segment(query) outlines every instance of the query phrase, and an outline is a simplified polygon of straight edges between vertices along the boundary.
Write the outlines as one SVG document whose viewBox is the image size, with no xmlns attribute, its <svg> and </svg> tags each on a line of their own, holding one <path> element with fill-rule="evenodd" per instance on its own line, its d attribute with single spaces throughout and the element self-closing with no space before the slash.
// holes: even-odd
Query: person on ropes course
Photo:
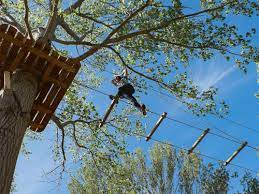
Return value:
<svg viewBox="0 0 259 194">
<path fill-rule="evenodd" d="M 135 90 L 133 86 L 129 83 L 128 82 L 128 72 L 126 68 L 125 70 L 123 70 L 122 74 L 113 76 L 115 77 L 112 81 L 112 82 L 115 86 L 119 87 L 118 90 L 117 96 L 122 99 L 123 98 L 127 99 L 133 103 L 135 107 L 139 109 L 142 113 L 144 115 L 146 115 L 146 107 L 143 103 L 141 106 L 133 95 L 135 92 Z M 110 99 L 112 99 L 112 101 L 115 97 L 113 95 L 109 95 Z"/>
</svg>

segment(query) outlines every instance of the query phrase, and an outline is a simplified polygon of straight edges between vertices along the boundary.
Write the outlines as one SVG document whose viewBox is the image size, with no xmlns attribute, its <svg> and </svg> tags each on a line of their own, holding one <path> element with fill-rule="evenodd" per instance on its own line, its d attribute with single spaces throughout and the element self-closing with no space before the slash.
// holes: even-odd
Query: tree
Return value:
<svg viewBox="0 0 259 194">
<path fill-rule="evenodd" d="M 243 177 L 241 181 L 241 183 L 243 186 L 243 193 L 248 194 L 256 193 L 257 194 L 259 193 L 259 182 L 258 178 L 254 177 L 249 173 L 246 173 Z"/>
<path fill-rule="evenodd" d="M 150 158 L 151 162 L 150 167 L 147 163 L 147 159 L 141 150 L 137 149 L 135 153 L 122 155 L 121 159 L 111 165 L 103 161 L 95 163 L 93 160 L 89 160 L 84 164 L 83 168 L 78 171 L 78 175 L 72 178 L 71 182 L 69 185 L 69 189 L 71 193 L 171 193 L 174 188 L 174 172 L 178 172 L 176 168 L 182 163 L 177 161 L 176 151 L 169 146 L 164 146 L 157 144 L 150 151 Z"/>
<path fill-rule="evenodd" d="M 211 167 L 210 164 L 207 168 L 205 165 L 202 169 L 200 177 L 201 181 L 201 187 L 203 191 L 205 194 L 214 193 L 227 193 L 229 189 L 229 183 L 230 177 L 229 172 L 223 167 L 225 166 L 221 166 L 217 169 L 214 169 L 212 165 Z"/>
<path fill-rule="evenodd" d="M 68 186 L 69 189 L 72 194 L 109 193 L 158 193 L 162 194 L 181 193 L 201 193 L 210 194 L 227 193 L 230 188 L 229 183 L 231 178 L 230 174 L 223 165 L 216 168 L 211 165 L 205 165 L 201 159 L 195 154 L 188 155 L 183 150 L 177 153 L 175 149 L 168 145 L 155 144 L 153 148 L 149 151 L 150 165 L 147 158 L 139 148 L 135 153 L 126 156 L 122 156 L 121 160 L 109 167 L 106 163 L 95 163 L 95 161 L 91 160 L 86 161 L 83 166 L 76 175 L 73 176 Z M 245 175 L 241 181 L 245 193 L 254 193 L 258 192 L 258 179 L 253 177 L 250 175 Z"/>
<path fill-rule="evenodd" d="M 1 22 L 16 26 L 21 32 L 26 33 L 30 39 L 36 38 L 35 33 L 39 31 L 42 36 L 37 37 L 44 43 L 50 43 L 61 53 L 68 53 L 72 49 L 78 50 L 78 56 L 73 56 L 73 61 L 80 61 L 84 66 L 62 104 L 65 111 L 58 111 L 52 120 L 61 131 L 61 144 L 56 147 L 61 149 L 64 166 L 66 148 L 76 145 L 76 149 L 86 150 L 89 155 L 93 155 L 94 151 L 102 149 L 105 143 L 109 142 L 114 146 L 110 147 L 111 151 L 123 149 L 123 144 L 118 141 L 124 135 L 112 133 L 108 128 L 98 129 L 96 124 L 99 119 L 94 105 L 83 98 L 78 99 L 77 95 L 83 97 L 78 88 L 89 78 L 84 68 L 104 70 L 106 67 L 127 68 L 133 72 L 133 80 L 140 84 L 138 88 L 146 88 L 156 86 L 168 91 L 197 115 L 204 115 L 208 113 L 221 115 L 227 112 L 227 105 L 223 102 L 218 101 L 215 97 L 217 89 L 212 87 L 205 91 L 201 91 L 189 78 L 187 69 L 192 60 L 197 59 L 209 60 L 216 52 L 221 54 L 229 60 L 234 58 L 238 67 L 246 73 L 246 64 L 254 60 L 257 51 L 251 41 L 252 35 L 256 33 L 256 28 L 242 35 L 235 26 L 227 23 L 227 18 L 239 15 L 252 17 L 258 9 L 257 1 L 249 0 L 242 1 L 234 0 L 219 1 L 215 0 L 209 1 L 201 0 L 199 10 L 190 12 L 187 6 L 180 0 L 169 2 L 148 0 L 144 1 L 126 1 L 120 0 L 108 1 L 104 0 L 100 1 L 76 0 L 70 5 L 68 1 L 56 0 L 52 1 L 40 0 L 24 1 L 3 0 L 1 4 Z M 30 119 L 24 112 L 30 112 L 38 82 L 28 73 L 19 72 L 19 76 L 14 75 L 13 86 L 13 93 L 2 91 L 0 102 L 1 119 L 0 124 L 1 159 L 0 166 L 0 191 L 8 194 L 17 157 L 21 143 Z M 121 117 L 113 119 L 119 122 L 120 128 L 131 125 L 140 126 L 141 121 L 120 123 Z M 13 98 L 13 94 L 17 96 L 21 106 L 13 106 L 17 104 Z M 10 113 L 10 109 L 18 113 L 18 120 Z M 26 88 L 26 96 L 20 88 Z M 71 141 L 65 142 L 69 137 Z M 8 135 L 10 131 L 14 132 Z M 57 151 L 57 155 L 61 154 Z"/>
<path fill-rule="evenodd" d="M 103 160 L 98 161 L 90 160 L 85 161 L 82 168 L 78 170 L 77 174 L 72 177 L 68 187 L 72 194 L 109 193 L 159 193 L 163 194 L 178 193 L 199 193 L 210 194 L 227 193 L 230 188 L 230 183 L 231 179 L 239 177 L 235 172 L 232 176 L 228 170 L 222 165 L 216 168 L 211 164 L 205 165 L 200 157 L 195 154 L 188 155 L 185 151 L 180 151 L 178 152 L 169 145 L 155 144 L 149 152 L 150 164 L 147 156 L 138 148 L 133 154 L 122 155 L 120 159 L 112 164 L 104 162 Z M 244 193 L 258 193 L 259 189 L 258 179 L 247 172 L 240 181 Z"/>
</svg>

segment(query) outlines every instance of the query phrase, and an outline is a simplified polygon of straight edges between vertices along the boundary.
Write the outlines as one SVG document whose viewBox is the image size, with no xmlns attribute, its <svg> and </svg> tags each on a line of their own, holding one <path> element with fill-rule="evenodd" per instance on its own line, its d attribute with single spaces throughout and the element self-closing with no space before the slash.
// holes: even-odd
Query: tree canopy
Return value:
<svg viewBox="0 0 259 194">
<path fill-rule="evenodd" d="M 43 34 L 42 41 L 51 41 L 59 49 L 63 48 L 76 60 L 92 68 L 109 69 L 106 65 L 124 68 L 127 67 L 134 73 L 133 77 L 140 83 L 146 83 L 149 79 L 151 86 L 157 84 L 174 95 L 198 115 L 203 115 L 208 112 L 217 114 L 221 111 L 216 105 L 221 103 L 226 108 L 225 103 L 215 100 L 216 88 L 210 88 L 205 91 L 200 91 L 198 87 L 193 84 L 186 69 L 194 59 L 209 60 L 216 53 L 220 53 L 229 61 L 232 57 L 240 69 L 246 72 L 246 65 L 255 59 L 258 52 L 252 42 L 252 37 L 256 32 L 255 28 L 250 29 L 245 33 L 241 33 L 236 25 L 227 21 L 229 17 L 242 16 L 254 16 L 258 10 L 258 4 L 254 1 L 249 0 L 243 1 L 234 0 L 220 1 L 215 0 L 211 1 L 201 0 L 198 9 L 191 8 L 184 2 L 180 0 L 163 2 L 150 0 L 144 1 L 88 1 L 78 0 L 71 4 L 67 1 L 46 1 L 42 0 L 26 1 L 9 1 L 3 1 L 2 8 L 2 21 L 15 25 L 23 32 L 27 32 L 29 36 L 33 38 L 33 32 L 40 28 Z M 71 54 L 72 47 L 78 47 L 78 54 Z"/>
<path fill-rule="evenodd" d="M 102 80 L 103 71 L 119 71 L 124 68 L 128 68 L 131 73 L 131 78 L 137 89 L 143 92 L 148 92 L 150 88 L 158 88 L 169 93 L 195 114 L 199 116 L 210 114 L 221 116 L 228 113 L 228 106 L 223 100 L 216 97 L 217 89 L 213 87 L 203 90 L 194 84 L 190 77 L 189 69 L 194 60 L 208 61 L 216 54 L 220 54 L 227 60 L 233 60 L 238 68 L 243 72 L 247 72 L 247 65 L 255 60 L 258 55 L 258 49 L 253 43 L 253 36 L 257 33 L 255 28 L 247 29 L 245 33 L 239 29 L 235 22 L 229 22 L 229 17 L 234 21 L 240 17 L 250 17 L 258 15 L 259 6 L 257 0 L 199 0 L 197 5 L 192 7 L 191 3 L 180 0 L 169 1 L 137 0 L 128 1 L 124 0 L 100 0 L 96 1 L 88 0 L 65 1 L 59 0 L 3 0 L 1 4 L 1 13 L 0 17 L 1 23 L 7 23 L 15 26 L 29 37 L 49 44 L 60 53 L 81 62 L 82 67 L 79 73 L 52 119 L 57 127 L 57 137 L 54 147 L 55 159 L 61 160 L 64 167 L 66 159 L 65 153 L 69 151 L 75 160 L 81 160 L 90 157 L 94 160 L 106 158 L 99 154 L 105 152 L 113 160 L 109 160 L 110 165 L 123 154 L 127 154 L 125 137 L 135 134 L 144 134 L 144 122 L 139 119 L 130 119 L 129 116 L 135 111 L 127 107 L 122 113 L 115 112 L 112 118 L 104 128 L 97 128 L 100 117 L 95 104 L 89 100 L 89 87 L 95 88 L 108 83 Z M 36 33 L 41 34 L 37 38 Z M 116 130 L 111 127 L 116 126 Z"/>
<path fill-rule="evenodd" d="M 198 193 L 211 194 L 226 193 L 231 190 L 231 180 L 236 178 L 236 173 L 232 174 L 222 166 L 215 168 L 212 164 L 206 165 L 203 162 L 201 158 L 194 154 L 189 155 L 182 151 L 178 152 L 169 145 L 156 144 L 149 150 L 149 158 L 139 149 L 129 155 L 123 155 L 120 161 L 113 163 L 113 166 L 109 166 L 109 163 L 99 161 L 87 160 L 77 174 L 73 176 L 69 185 L 69 189 L 72 194 L 103 193 L 156 193 L 166 194 L 175 193 L 187 193 L 185 194 Z M 259 190 L 259 182 L 258 178 L 254 177 L 249 174 L 245 174 L 241 180 L 241 185 L 243 185 L 242 193 L 257 193 Z"/>
</svg>

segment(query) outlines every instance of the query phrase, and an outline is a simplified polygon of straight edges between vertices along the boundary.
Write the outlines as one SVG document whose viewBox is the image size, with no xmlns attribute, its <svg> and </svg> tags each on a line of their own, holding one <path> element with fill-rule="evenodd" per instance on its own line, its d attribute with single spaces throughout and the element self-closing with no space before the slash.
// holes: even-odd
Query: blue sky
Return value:
<svg viewBox="0 0 259 194">
<path fill-rule="evenodd" d="M 258 91 L 258 86 L 256 81 L 258 77 L 255 64 L 250 64 L 247 76 L 235 67 L 233 62 L 226 62 L 221 56 L 216 55 L 213 59 L 205 63 L 202 61 L 193 61 L 191 68 L 192 77 L 197 85 L 205 89 L 213 85 L 219 88 L 219 97 L 224 99 L 230 106 L 230 111 L 229 118 L 259 131 L 258 126 L 259 126 L 258 99 L 253 95 Z M 55 167 L 52 156 L 51 149 L 51 143 L 55 135 L 51 126 L 46 129 L 42 135 L 44 136 L 42 141 L 28 141 L 28 148 L 32 153 L 28 159 L 21 155 L 19 157 L 16 170 L 16 176 L 17 194 L 23 194 L 68 193 L 66 185 L 69 181 L 69 177 L 64 176 L 64 181 L 61 186 L 57 187 L 55 183 L 51 182 L 44 174 Z M 241 140 L 247 140 L 251 146 L 259 146 L 259 134 L 243 127 L 238 126 L 225 120 L 209 116 L 202 118 L 198 118 L 187 112 L 183 111 L 183 106 L 176 101 L 165 96 L 149 91 L 148 95 L 141 95 L 141 101 L 146 103 L 149 108 L 158 113 L 168 112 L 168 116 L 203 128 L 211 128 L 212 132 L 219 133 L 215 128 L 219 128 Z M 175 122 L 165 120 L 155 133 L 153 137 L 163 141 L 169 141 L 181 147 L 189 148 L 201 133 L 201 131 L 193 129 Z M 203 153 L 214 157 L 223 160 L 227 159 L 239 145 L 211 135 L 207 135 L 197 149 Z M 253 169 L 259 172 L 259 158 L 256 152 L 247 147 L 233 160 L 233 163 Z M 129 143 L 129 149 L 133 149 L 140 146 L 145 152 L 153 145 L 152 141 L 146 143 L 143 139 L 139 141 L 134 138 L 130 138 Z M 259 26 L 259 20 L 240 18 L 237 22 L 242 30 L 246 30 L 248 26 Z M 100 112 L 103 112 L 110 102 L 108 98 L 94 92 L 89 93 L 95 98 L 103 100 L 100 105 L 105 104 Z M 155 123 L 158 117 L 149 114 L 148 120 L 150 126 Z M 243 173 L 244 171 L 229 165 L 228 169 Z M 204 158 L 204 162 L 215 162 L 208 159 Z M 258 46 L 259 38 L 257 32 L 256 43 Z M 106 80 L 111 79 L 111 75 L 107 75 Z M 109 92 L 105 86 L 104 92 Z M 119 106 L 126 106 L 125 103 Z M 117 91 L 114 87 L 112 91 Z M 233 187 L 232 191 L 236 190 Z"/>
<path fill-rule="evenodd" d="M 234 69 L 229 65 L 222 63 L 220 59 L 216 59 L 207 64 L 206 69 L 197 62 L 193 70 L 193 75 L 199 82 L 203 86 L 209 83 L 213 83 L 220 88 L 220 94 L 229 104 L 231 108 L 231 112 L 229 118 L 256 129 L 258 129 L 258 111 L 256 106 L 259 101 L 253 96 L 257 88 L 255 66 L 251 65 L 248 75 L 241 74 L 238 69 Z M 48 182 L 47 177 L 43 174 L 56 167 L 51 156 L 51 142 L 54 137 L 53 130 L 50 126 L 43 134 L 43 141 L 38 141 L 28 142 L 28 148 L 32 153 L 28 160 L 20 155 L 17 165 L 16 173 L 17 193 L 22 194 L 29 194 L 53 193 L 68 193 L 65 183 L 70 179 L 65 179 L 64 185 L 56 188 L 56 184 Z M 168 112 L 169 116 L 173 118 L 193 124 L 202 128 L 210 127 L 214 132 L 219 133 L 218 131 L 214 131 L 213 126 L 217 127 L 234 136 L 243 140 L 247 140 L 252 145 L 258 146 L 258 140 L 259 134 L 220 119 L 211 117 L 201 118 L 197 118 L 188 113 L 184 112 L 181 105 L 177 102 L 164 96 L 159 96 L 151 91 L 149 96 L 143 96 L 141 100 L 149 103 L 147 105 L 157 112 Z M 153 137 L 160 140 L 169 141 L 181 147 L 190 147 L 201 132 L 177 123 L 165 120 L 155 133 Z M 219 159 L 224 160 L 229 157 L 232 153 L 239 145 L 210 135 L 208 135 L 198 147 L 201 152 Z M 233 160 L 233 163 L 251 168 L 259 171 L 259 158 L 254 150 L 246 148 Z M 153 142 L 146 143 L 144 140 L 137 141 L 135 138 L 131 138 L 129 148 L 133 149 L 140 146 L 144 151 L 149 149 Z M 152 116 L 150 120 L 151 125 L 156 122 L 157 117 Z M 158 100 L 158 104 L 154 105 L 151 100 L 145 100 L 148 98 Z M 228 168 L 242 173 L 243 171 L 229 166 Z M 91 94 L 97 97 L 103 97 L 99 94 L 94 92 Z M 103 103 L 109 105 L 109 100 L 105 98 Z M 205 162 L 216 162 L 209 160 L 204 158 Z M 208 73 L 212 68 L 214 73 Z M 221 76 L 221 80 L 217 78 Z"/>
</svg>

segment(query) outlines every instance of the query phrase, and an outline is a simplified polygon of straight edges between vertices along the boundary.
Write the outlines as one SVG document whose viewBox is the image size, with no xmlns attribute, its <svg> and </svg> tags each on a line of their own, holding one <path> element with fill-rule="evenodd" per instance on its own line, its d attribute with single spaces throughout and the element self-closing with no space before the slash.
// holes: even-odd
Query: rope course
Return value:
<svg viewBox="0 0 259 194">
<path fill-rule="evenodd" d="M 227 121 L 228 122 L 240 127 L 248 129 L 252 132 L 259 133 L 259 131 L 250 127 L 233 120 L 225 117 L 223 116 L 220 118 L 223 119 Z M 173 96 L 161 91 L 155 89 L 150 87 L 149 90 L 150 90 L 164 96 L 169 98 L 175 101 L 182 102 L 180 103 L 184 102 L 179 99 Z M 220 131 L 226 135 L 231 137 L 232 138 L 237 140 L 238 141 L 242 141 L 237 139 L 239 138 L 236 138 L 228 134 L 222 130 L 218 129 L 215 127 L 212 128 L 219 130 L 217 131 Z M 180 107 L 178 108 L 182 109 L 184 112 L 194 115 L 191 112 L 184 109 Z M 103 70 L 106 72 L 110 74 L 113 74 L 113 72 L 107 70 Z M 212 115 L 216 117 L 216 115 L 212 114 Z M 169 102 L 168 100 L 167 102 Z"/>
<path fill-rule="evenodd" d="M 138 136 L 146 140 L 147 136 L 139 133 L 133 132 L 128 132 L 130 131 L 124 132 L 126 131 L 121 129 L 123 128 L 114 125 L 114 124 L 109 123 L 105 123 L 105 124 L 110 126 L 116 129 L 117 129 L 121 130 L 123 134 L 134 136 Z M 148 139 L 154 142 L 160 143 L 164 145 L 168 145 L 172 147 L 177 149 L 178 150 L 185 150 L 188 154 L 189 150 L 188 148 L 181 147 L 177 145 L 159 140 L 152 137 L 151 137 Z M 195 154 L 200 155 L 198 156 L 204 157 L 217 162 L 217 163 L 221 163 L 223 164 L 227 162 L 222 160 L 221 160 L 212 156 L 207 155 L 202 153 L 193 151 L 192 153 Z M 230 166 L 232 166 L 246 171 L 250 171 L 250 172 L 258 174 L 259 172 L 254 169 L 248 168 L 244 166 L 236 164 L 235 164 L 230 161 L 228 164 Z M 68 113 L 74 114 L 83 118 L 86 116 L 77 113 L 71 112 L 67 110 L 64 110 L 60 108 L 58 108 L 58 110 L 63 111 L 70 112 Z"/>
<path fill-rule="evenodd" d="M 152 138 L 152 136 L 154 132 L 152 133 L 153 130 L 151 132 L 148 136 L 134 132 L 130 132 L 126 133 L 129 135 L 138 136 L 144 138 L 145 138 L 146 142 L 147 140 L 151 140 L 160 143 L 169 145 L 178 149 L 182 149 L 186 151 L 190 154 L 190 153 L 194 153 L 203 157 L 209 158 L 210 159 L 221 163 L 225 165 L 225 166 L 230 165 L 244 170 L 249 171 L 256 173 L 259 173 L 256 170 L 245 167 L 240 165 L 234 164 L 231 162 L 245 146 L 246 146 L 257 151 L 259 149 L 252 146 L 251 146 L 245 141 L 246 142 L 241 142 L 230 139 L 218 134 L 210 132 L 208 129 L 204 130 L 199 127 L 189 124 L 185 122 L 174 119 L 170 117 L 167 117 L 167 115 L 165 112 L 160 118 L 153 129 L 155 128 L 157 124 L 159 125 L 162 121 L 160 120 L 166 119 L 177 122 L 195 129 L 201 130 L 204 132 L 203 133 L 197 140 L 190 149 L 184 148 L 181 147 L 176 145 Z M 225 161 L 216 158 L 199 152 L 195 152 L 193 151 L 195 148 L 201 141 L 207 133 L 211 134 L 235 143 L 240 144 L 239 148 Z M 95 91 L 104 95 L 109 96 L 109 94 L 81 83 L 77 82 L 78 85 L 89 89 Z M 106 122 L 105 122 L 103 118 L 102 123 L 102 125 L 106 124 L 118 129 L 122 129 L 121 128 Z M 149 110 L 147 111 L 155 115 L 159 115 L 160 117 L 160 114 Z M 129 104 L 131 103 L 121 100 L 125 103 Z M 75 114 L 79 116 L 84 117 L 83 115 Z M 69 112 L 73 114 L 75 113 Z M 62 109 L 58 109 L 61 110 L 62 112 Z"/>
<path fill-rule="evenodd" d="M 162 141 L 151 137 L 150 140 L 166 145 L 168 145 L 175 148 L 179 150 L 185 150 L 187 153 L 189 150 L 189 149 L 182 147 L 179 146 L 174 144 Z M 229 162 L 228 165 L 232 166 L 245 170 L 258 174 L 259 172 L 253 169 L 249 168 L 239 165 Z M 221 160 L 211 156 L 198 152 L 191 152 L 193 153 L 207 158 L 221 163 L 225 163 L 225 161 Z M 128 135 L 139 136 L 143 138 L 146 138 L 146 136 L 135 132 L 129 132 Z M 107 125 L 121 130 L 121 128 L 111 124 L 107 123 Z"/>
<path fill-rule="evenodd" d="M 228 136 L 234 138 L 232 139 L 229 138 L 216 133 L 209 131 L 208 133 L 210 134 L 226 140 L 242 145 L 244 141 L 237 140 L 233 140 L 237 138 L 233 137 L 225 132 Z M 164 118 L 181 124 L 197 130 L 203 131 L 205 129 L 203 129 L 199 127 L 182 121 L 172 118 L 168 116 L 167 116 Z M 101 94 L 104 95 L 109 96 L 109 94 L 94 88 L 84 84 L 78 82 L 74 82 L 77 84 L 82 87 L 84 87 Z M 248 147 L 254 150 L 258 151 L 259 149 L 254 146 L 248 144 L 246 147 Z M 149 110 L 146 111 L 154 115 L 161 116 L 159 113 Z M 131 104 L 128 102 L 123 100 L 119 100 L 127 104 Z"/>
</svg>

